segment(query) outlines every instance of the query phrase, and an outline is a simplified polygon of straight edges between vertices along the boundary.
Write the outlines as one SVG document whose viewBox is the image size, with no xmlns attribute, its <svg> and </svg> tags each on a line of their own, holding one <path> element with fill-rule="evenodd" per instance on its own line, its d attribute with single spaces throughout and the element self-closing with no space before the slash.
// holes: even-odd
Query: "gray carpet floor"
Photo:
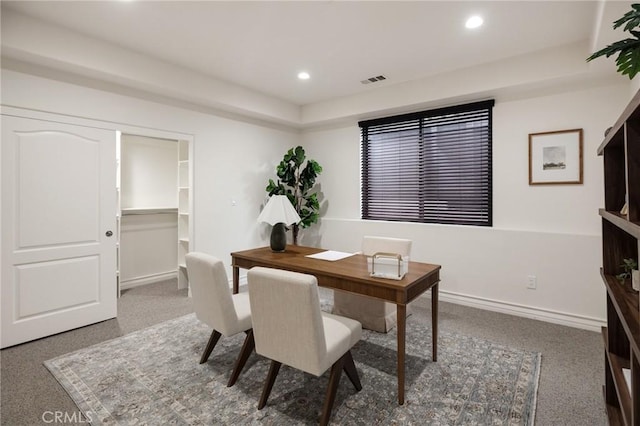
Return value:
<svg viewBox="0 0 640 426">
<path fill-rule="evenodd" d="M 604 359 L 601 336 L 597 333 L 441 302 L 439 328 L 443 331 L 478 337 L 505 345 L 543 353 L 535 425 L 607 425 L 602 396 Z M 193 308 L 185 290 L 177 290 L 177 283 L 173 280 L 124 291 L 118 302 L 118 318 L 2 350 L 0 354 L 1 392 L 0 418 L 2 425 L 12 426 L 49 424 L 57 411 L 82 422 L 77 408 L 68 395 L 42 364 L 45 360 L 192 312 Z M 430 300 L 416 301 L 413 305 L 412 314 L 430 317 Z"/>
</svg>

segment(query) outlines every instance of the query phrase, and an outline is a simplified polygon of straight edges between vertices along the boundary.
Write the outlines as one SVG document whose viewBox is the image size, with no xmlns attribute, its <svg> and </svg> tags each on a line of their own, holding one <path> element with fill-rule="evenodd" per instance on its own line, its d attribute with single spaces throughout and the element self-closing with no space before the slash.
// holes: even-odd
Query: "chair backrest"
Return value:
<svg viewBox="0 0 640 426">
<path fill-rule="evenodd" d="M 410 256 L 412 243 L 412 240 L 395 238 L 368 236 L 364 236 L 362 242 L 362 254 L 370 256 L 378 252 L 384 252 L 400 254 L 402 256 Z"/>
<path fill-rule="evenodd" d="M 314 372 L 318 370 L 327 352 L 316 278 L 310 275 L 268 268 L 254 267 L 247 274 L 256 352 L 268 358 L 307 372 Z"/>
<path fill-rule="evenodd" d="M 194 308 L 197 318 L 212 327 L 225 336 L 232 334 L 238 321 L 226 272 L 222 261 L 210 255 L 196 252 L 192 252 L 185 255 L 189 283 L 193 298 Z"/>
</svg>

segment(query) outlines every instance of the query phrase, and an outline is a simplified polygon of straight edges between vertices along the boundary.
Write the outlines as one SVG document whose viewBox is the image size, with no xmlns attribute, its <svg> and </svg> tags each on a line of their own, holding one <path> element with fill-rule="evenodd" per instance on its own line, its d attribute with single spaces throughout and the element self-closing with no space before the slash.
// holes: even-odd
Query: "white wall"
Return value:
<svg viewBox="0 0 640 426">
<path fill-rule="evenodd" d="M 321 225 L 303 232 L 301 243 L 344 250 L 357 250 L 362 234 L 375 234 L 412 238 L 415 242 L 413 259 L 443 264 L 442 298 L 595 329 L 604 319 L 604 290 L 597 271 L 601 262 L 598 209 L 602 204 L 602 163 L 594 152 L 602 139 L 603 131 L 613 123 L 629 100 L 629 84 L 622 79 L 615 85 L 585 87 L 577 83 L 552 90 L 507 92 L 497 97 L 494 112 L 494 227 L 489 229 L 430 225 L 368 222 L 359 220 L 359 132 L 355 120 L 346 127 L 328 127 L 303 133 L 280 127 L 222 117 L 206 111 L 200 112 L 10 70 L 2 69 L 2 104 L 61 114 L 72 120 L 78 117 L 95 120 L 96 125 L 129 133 L 156 136 L 165 132 L 177 139 L 182 134 L 194 141 L 194 234 L 192 249 L 218 256 L 229 266 L 229 252 L 267 244 L 269 232 L 267 227 L 255 222 L 265 195 L 264 188 L 286 150 L 302 142 L 309 157 L 315 159 L 325 168 L 318 182 L 323 192 Z M 584 186 L 530 187 L 527 178 L 527 137 L 528 133 L 583 127 L 585 138 Z M 526 277 L 531 274 L 538 276 L 538 290 L 525 289 Z"/>
<path fill-rule="evenodd" d="M 126 215 L 121 218 L 119 242 L 120 268 L 120 284 L 122 289 L 175 277 L 177 269 L 177 248 L 178 242 L 177 213 L 164 213 L 162 214 L 146 214 Z"/>
<path fill-rule="evenodd" d="M 324 167 L 321 182 L 325 210 L 319 232 L 321 245 L 339 250 L 358 250 L 362 235 L 380 235 L 414 239 L 412 259 L 440 264 L 443 268 L 441 290 L 444 299 L 594 329 L 605 319 L 605 291 L 598 273 L 601 260 L 600 220 L 597 209 L 603 206 L 603 177 L 602 158 L 595 155 L 605 130 L 616 120 L 628 101 L 628 85 L 618 84 L 547 95 L 532 95 L 513 99 L 496 99 L 493 121 L 493 186 L 494 226 L 490 228 L 366 221 L 360 220 L 359 131 L 356 123 L 346 127 L 306 131 L 302 137 L 308 153 Z M 584 128 L 584 185 L 528 186 L 528 134 L 532 133 L 573 128 Z M 537 276 L 537 290 L 528 290 L 526 286 L 528 274 Z"/>
<path fill-rule="evenodd" d="M 178 142 L 174 140 L 169 140 L 124 134 L 121 137 L 121 205 L 122 209 L 133 208 L 178 208 Z"/>
<path fill-rule="evenodd" d="M 275 168 L 285 151 L 299 143 L 300 137 L 297 131 L 265 126 L 171 106 L 5 69 L 2 69 L 2 103 L 9 106 L 61 114 L 63 120 L 92 119 L 97 126 L 135 134 L 179 139 L 181 134 L 194 140 L 194 215 L 194 232 L 192 250 L 204 251 L 222 259 L 230 272 L 230 252 L 268 244 L 268 230 L 265 225 L 259 225 L 256 220 L 266 194 L 265 189 L 268 179 L 275 175 Z"/>
</svg>

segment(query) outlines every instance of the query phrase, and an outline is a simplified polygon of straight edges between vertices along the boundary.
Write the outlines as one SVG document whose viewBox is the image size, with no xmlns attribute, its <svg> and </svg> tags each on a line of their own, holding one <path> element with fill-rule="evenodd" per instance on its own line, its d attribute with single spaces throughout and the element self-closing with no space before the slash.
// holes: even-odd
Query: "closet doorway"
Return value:
<svg viewBox="0 0 640 426">
<path fill-rule="evenodd" d="M 122 290 L 178 277 L 178 288 L 187 288 L 186 268 L 183 257 L 189 250 L 191 198 L 190 147 L 189 141 L 168 139 L 121 133 L 118 145 L 118 256 L 118 290 Z"/>
</svg>

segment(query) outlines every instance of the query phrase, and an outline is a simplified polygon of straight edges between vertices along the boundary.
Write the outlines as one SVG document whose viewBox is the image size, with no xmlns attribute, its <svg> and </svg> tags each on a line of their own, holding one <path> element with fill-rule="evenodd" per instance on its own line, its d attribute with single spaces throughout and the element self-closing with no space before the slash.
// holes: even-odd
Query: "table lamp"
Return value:
<svg viewBox="0 0 640 426">
<path fill-rule="evenodd" d="M 300 222 L 301 219 L 286 195 L 272 195 L 260 214 L 258 218 L 258 222 L 265 222 L 273 226 L 270 239 L 270 247 L 273 252 L 284 252 L 286 247 L 286 226 L 295 223 Z"/>
</svg>

